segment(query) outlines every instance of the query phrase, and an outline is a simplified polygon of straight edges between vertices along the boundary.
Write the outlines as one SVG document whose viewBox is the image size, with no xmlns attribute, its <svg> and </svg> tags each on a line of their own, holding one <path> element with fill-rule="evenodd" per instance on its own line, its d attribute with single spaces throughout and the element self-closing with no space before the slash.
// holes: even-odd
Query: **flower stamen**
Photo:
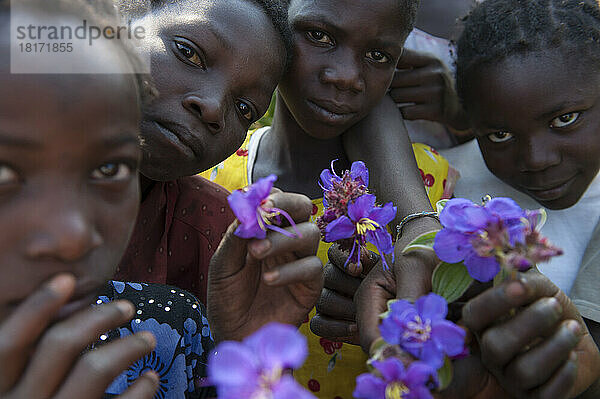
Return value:
<svg viewBox="0 0 600 399">
<path fill-rule="evenodd" d="M 410 391 L 408 387 L 402 383 L 396 381 L 387 385 L 385 391 L 385 399 L 400 399 L 404 398 L 404 395 L 410 393 Z"/>
</svg>

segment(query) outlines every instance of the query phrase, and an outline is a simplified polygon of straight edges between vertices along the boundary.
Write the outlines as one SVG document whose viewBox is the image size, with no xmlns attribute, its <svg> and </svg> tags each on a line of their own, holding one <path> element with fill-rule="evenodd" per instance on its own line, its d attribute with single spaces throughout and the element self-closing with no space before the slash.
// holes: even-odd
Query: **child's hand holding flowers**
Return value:
<svg viewBox="0 0 600 399">
<path fill-rule="evenodd" d="M 308 198 L 302 195 L 282 192 L 276 189 L 271 189 L 274 178 L 264 178 L 245 192 L 254 194 L 247 198 L 233 193 L 230 198 L 233 209 L 241 208 L 249 218 L 242 216 L 231 225 L 211 261 L 209 272 L 207 309 L 212 331 L 216 341 L 227 339 L 241 339 L 257 330 L 266 323 L 276 321 L 299 326 L 316 302 L 322 289 L 322 262 L 315 256 L 319 241 L 319 230 L 314 224 L 308 222 L 312 209 L 312 204 Z M 279 215 L 288 215 L 291 226 L 279 224 L 273 218 Z M 238 236 L 239 231 L 247 238 L 254 233 L 263 238 L 247 239 Z M 281 218 L 282 223 L 288 221 Z"/>
</svg>

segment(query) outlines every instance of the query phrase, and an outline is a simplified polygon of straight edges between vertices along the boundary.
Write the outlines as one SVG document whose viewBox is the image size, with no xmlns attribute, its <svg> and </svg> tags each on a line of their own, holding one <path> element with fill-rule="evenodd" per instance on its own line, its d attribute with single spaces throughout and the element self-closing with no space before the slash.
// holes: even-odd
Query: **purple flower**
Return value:
<svg viewBox="0 0 600 399">
<path fill-rule="evenodd" d="M 266 325 L 242 342 L 226 341 L 219 344 L 209 359 L 209 379 L 217 388 L 219 399 L 260 398 L 283 399 L 314 399 L 313 395 L 307 391 L 288 374 L 283 373 L 287 368 L 296 369 L 302 365 L 307 355 L 307 347 L 306 338 L 292 326 L 274 323 Z"/>
<path fill-rule="evenodd" d="M 334 160 L 331 164 L 331 169 L 324 169 L 320 175 L 320 187 L 324 190 L 323 207 L 335 211 L 336 217 L 346 213 L 348 204 L 367 192 L 367 188 L 369 180 L 369 175 L 368 170 L 362 161 L 357 161 L 352 163 L 350 171 L 345 171 L 341 177 L 336 174 L 333 166 Z"/>
<path fill-rule="evenodd" d="M 496 198 L 489 201 L 483 206 L 477 205 L 468 200 L 461 198 L 449 200 L 440 214 L 440 221 L 444 227 L 436 236 L 434 244 L 436 255 L 443 261 L 450 263 L 455 263 L 463 261 L 471 277 L 482 282 L 491 281 L 501 268 L 496 256 L 499 252 L 524 240 L 523 220 L 526 213 L 512 200 L 508 198 Z"/>
<path fill-rule="evenodd" d="M 278 208 L 268 207 L 266 199 L 269 195 L 274 182 L 278 179 L 274 174 L 269 176 L 258 180 L 257 182 L 241 190 L 237 190 L 231 193 L 228 197 L 228 201 L 230 206 L 240 223 L 234 234 L 242 238 L 253 238 L 264 239 L 268 229 L 277 231 L 289 237 L 294 237 L 295 235 L 276 225 L 280 223 L 280 215 L 282 215 L 288 220 L 299 238 L 300 234 L 295 227 L 295 223 L 286 212 Z"/>
<path fill-rule="evenodd" d="M 465 347 L 465 331 L 453 323 L 445 319 L 447 312 L 447 304 L 444 298 L 438 295 L 431 293 L 418 299 L 414 305 L 405 300 L 399 300 L 392 302 L 389 306 L 389 310 L 380 325 L 380 332 L 385 341 L 393 345 L 398 345 L 404 350 L 423 362 L 438 370 L 443 364 L 445 354 L 451 358 L 463 354 Z"/>
<path fill-rule="evenodd" d="M 487 282 L 494 278 L 502 266 L 509 269 L 525 270 L 537 263 L 547 261 L 552 257 L 562 254 L 561 250 L 553 246 L 539 234 L 538 227 L 541 211 L 524 211 L 510 198 L 494 198 L 481 207 L 466 199 L 455 199 L 448 201 L 440 216 L 440 220 L 444 228 L 435 236 L 434 249 L 438 257 L 444 262 L 455 263 L 463 261 L 471 277 L 482 282 Z"/>
<path fill-rule="evenodd" d="M 389 358 L 382 361 L 374 361 L 372 364 L 381 376 L 381 379 L 372 374 L 367 373 L 359 375 L 356 380 L 356 387 L 353 393 L 354 397 L 360 399 L 386 399 L 390 398 L 407 399 L 433 399 L 429 390 L 437 385 L 437 378 L 436 371 L 427 364 L 419 362 L 412 362 L 406 370 L 401 361 L 395 358 Z"/>
<path fill-rule="evenodd" d="M 348 216 L 342 215 L 325 226 L 325 242 L 332 242 L 343 239 L 353 238 L 353 243 L 349 257 L 344 267 L 357 251 L 356 259 L 360 260 L 360 252 L 367 242 L 372 243 L 382 255 L 392 253 L 394 248 L 391 236 L 387 230 L 387 224 L 395 217 L 396 209 L 391 202 L 382 207 L 375 206 L 375 196 L 370 194 L 364 194 L 348 205 Z M 382 257 L 384 265 L 387 269 L 388 267 L 385 257 Z"/>
</svg>

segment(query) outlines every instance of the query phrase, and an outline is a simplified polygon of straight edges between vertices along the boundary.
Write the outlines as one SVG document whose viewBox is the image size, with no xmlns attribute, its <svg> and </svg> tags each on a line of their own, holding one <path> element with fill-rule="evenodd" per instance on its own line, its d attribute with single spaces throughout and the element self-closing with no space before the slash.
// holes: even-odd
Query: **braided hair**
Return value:
<svg viewBox="0 0 600 399">
<path fill-rule="evenodd" d="M 475 8 L 464 20 L 464 30 L 458 41 L 456 69 L 456 83 L 459 96 L 464 99 L 467 78 L 475 69 L 485 65 L 495 64 L 509 57 L 550 50 L 561 49 L 568 56 L 575 56 L 585 62 L 600 66 L 600 8 L 596 0 L 486 0 Z"/>
<path fill-rule="evenodd" d="M 289 63 L 291 58 L 293 41 L 292 34 L 287 21 L 288 14 L 287 13 L 289 0 L 246 0 L 260 7 L 267 16 L 283 42 L 287 58 L 287 63 Z M 130 19 L 136 19 L 142 17 L 148 13 L 161 8 L 166 5 L 176 3 L 182 0 L 115 0 L 121 13 L 126 17 Z"/>
</svg>

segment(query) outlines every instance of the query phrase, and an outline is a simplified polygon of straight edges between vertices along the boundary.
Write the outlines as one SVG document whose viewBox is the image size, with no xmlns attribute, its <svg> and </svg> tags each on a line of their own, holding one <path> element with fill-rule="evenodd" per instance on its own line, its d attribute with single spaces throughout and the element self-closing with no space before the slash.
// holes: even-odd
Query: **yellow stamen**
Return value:
<svg viewBox="0 0 600 399">
<path fill-rule="evenodd" d="M 394 382 L 388 385 L 387 386 L 385 392 L 385 399 L 401 399 L 403 398 L 405 394 L 409 393 L 410 391 L 405 385 L 399 382 Z"/>
<path fill-rule="evenodd" d="M 365 235 L 367 231 L 373 231 L 380 227 L 380 225 L 376 222 L 368 218 L 361 218 L 358 222 L 356 227 L 358 236 L 359 235 Z"/>
</svg>

